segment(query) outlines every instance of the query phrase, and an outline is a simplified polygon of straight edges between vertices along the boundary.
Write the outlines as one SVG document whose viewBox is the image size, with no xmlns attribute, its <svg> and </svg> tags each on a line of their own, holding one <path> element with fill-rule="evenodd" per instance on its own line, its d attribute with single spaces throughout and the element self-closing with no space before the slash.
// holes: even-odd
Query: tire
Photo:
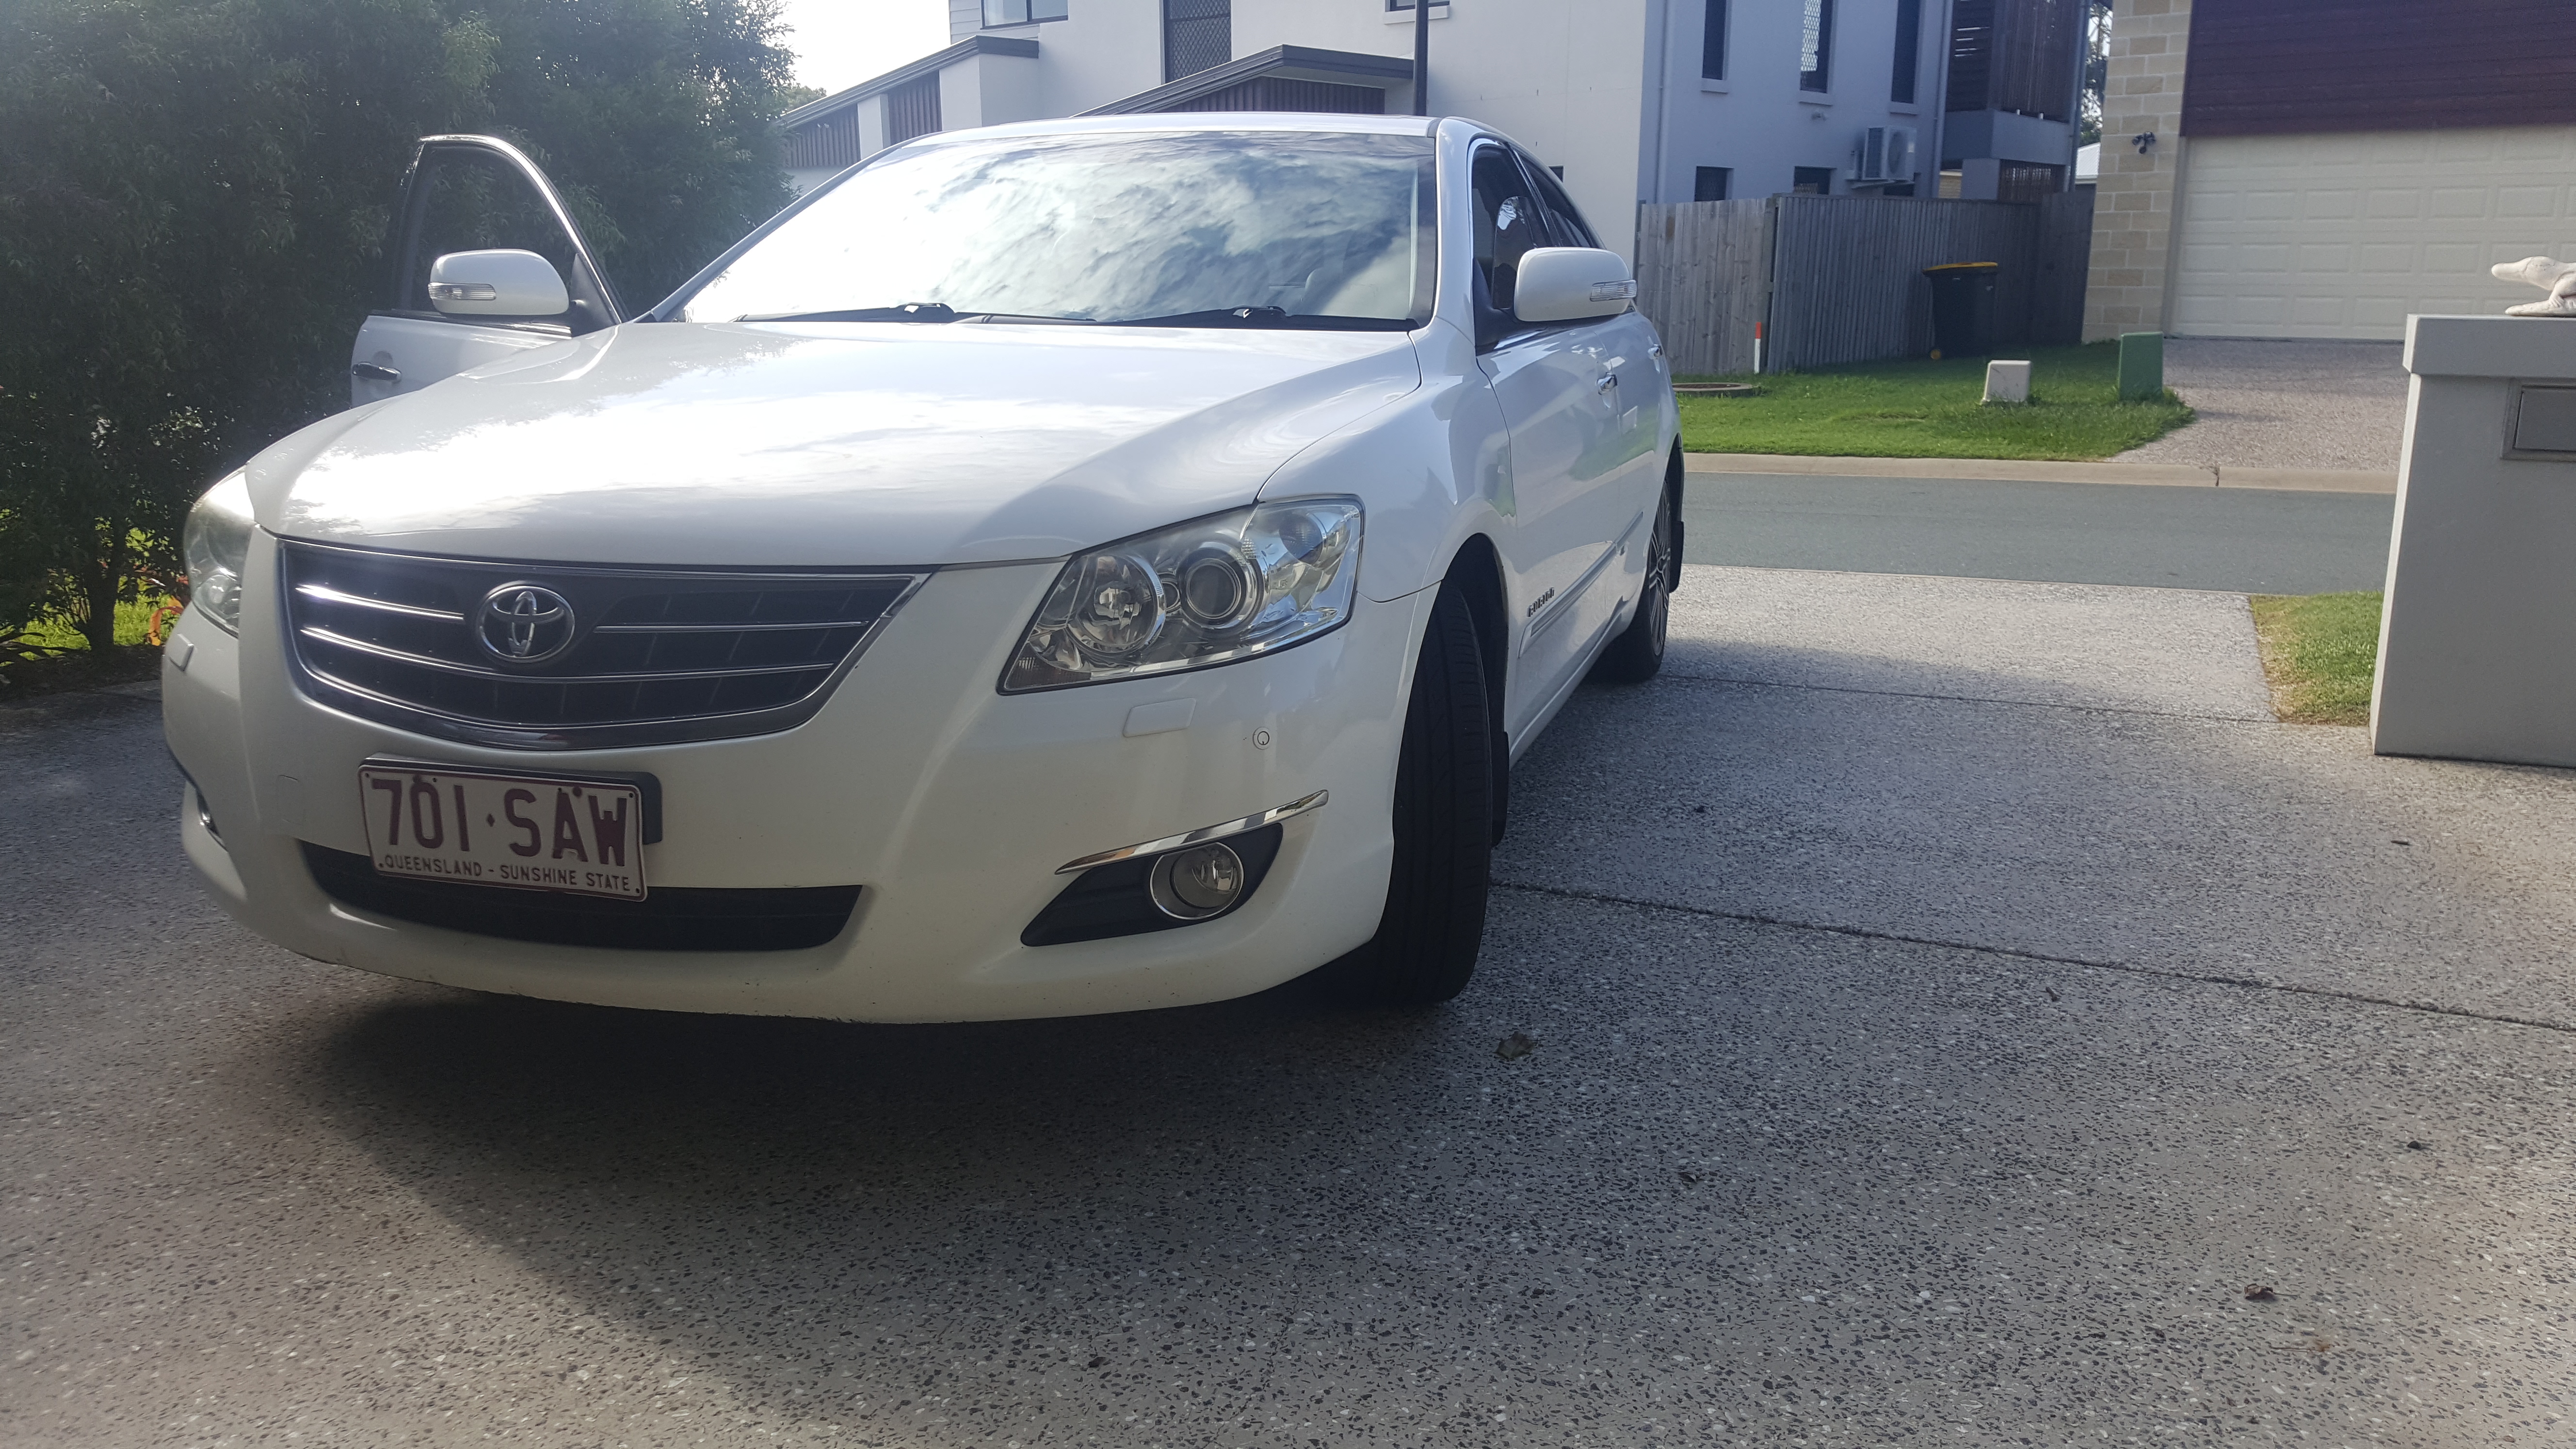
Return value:
<svg viewBox="0 0 2576 1449">
<path fill-rule="evenodd" d="M 1441 584 L 1415 671 L 1401 740 L 1392 814 L 1394 845 L 1387 900 L 1377 932 L 1368 944 L 1336 964 L 1345 997 L 1391 1005 L 1431 1005 L 1457 996 L 1471 978 L 1481 947 L 1489 885 L 1493 826 L 1493 741 L 1483 659 L 1471 608 L 1455 584 Z"/>
<path fill-rule="evenodd" d="M 1612 684 L 1638 684 L 1658 675 L 1665 655 L 1671 590 L 1677 568 L 1674 545 L 1677 528 L 1670 489 L 1660 489 L 1639 598 L 1630 625 L 1607 646 L 1591 671 L 1593 679 Z"/>
</svg>

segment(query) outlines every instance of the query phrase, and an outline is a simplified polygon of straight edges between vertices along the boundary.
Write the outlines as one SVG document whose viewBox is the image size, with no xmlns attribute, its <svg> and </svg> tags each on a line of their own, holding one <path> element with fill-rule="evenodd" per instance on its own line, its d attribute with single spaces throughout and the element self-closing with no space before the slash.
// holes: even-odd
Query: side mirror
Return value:
<svg viewBox="0 0 2576 1449">
<path fill-rule="evenodd" d="M 1624 263 L 1614 253 L 1601 249 L 1552 247 L 1532 249 L 1521 257 L 1514 288 L 1513 310 L 1519 320 L 1530 323 L 1559 322 L 1613 316 L 1627 310 L 1636 293 L 1636 284 Z"/>
<path fill-rule="evenodd" d="M 565 282 L 550 262 L 534 252 L 508 249 L 447 253 L 434 259 L 427 288 L 432 305 L 444 315 L 551 317 L 569 310 L 570 300 Z"/>
</svg>

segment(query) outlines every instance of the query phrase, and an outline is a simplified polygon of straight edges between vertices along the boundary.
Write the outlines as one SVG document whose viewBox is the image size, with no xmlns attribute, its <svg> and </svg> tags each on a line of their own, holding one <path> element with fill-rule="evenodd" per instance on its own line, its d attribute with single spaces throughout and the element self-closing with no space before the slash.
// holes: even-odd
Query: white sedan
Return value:
<svg viewBox="0 0 2576 1449">
<path fill-rule="evenodd" d="M 405 184 L 387 293 L 352 357 L 358 405 L 270 446 L 196 505 L 185 541 L 194 593 L 164 663 L 166 734 L 187 778 L 179 825 L 187 856 L 218 901 L 256 931 L 312 958 L 471 989 L 649 1008 L 916 1022 L 1080 1014 L 1204 1002 L 1255 992 L 1327 965 L 1363 997 L 1416 1004 L 1454 996 L 1474 969 L 1511 766 L 1585 677 L 1637 682 L 1657 671 L 1680 549 L 1678 423 L 1658 337 L 1630 305 L 1634 284 L 1547 171 L 1505 137 L 1466 120 L 1245 114 L 1060 121 L 931 136 L 886 151 L 800 200 L 651 311 L 628 317 L 545 178 L 502 141 L 430 137 Z"/>
</svg>

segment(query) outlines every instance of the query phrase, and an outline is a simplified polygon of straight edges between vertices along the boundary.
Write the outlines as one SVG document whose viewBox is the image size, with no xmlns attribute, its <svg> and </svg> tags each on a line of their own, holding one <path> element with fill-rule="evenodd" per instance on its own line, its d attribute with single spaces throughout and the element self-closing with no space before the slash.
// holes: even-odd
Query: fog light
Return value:
<svg viewBox="0 0 2576 1449">
<path fill-rule="evenodd" d="M 1198 920 L 1218 914 L 1234 904 L 1245 890 L 1246 872 L 1241 857 L 1226 843 L 1213 842 L 1165 855 L 1154 864 L 1149 887 L 1153 904 L 1164 914 L 1178 920 Z"/>
</svg>

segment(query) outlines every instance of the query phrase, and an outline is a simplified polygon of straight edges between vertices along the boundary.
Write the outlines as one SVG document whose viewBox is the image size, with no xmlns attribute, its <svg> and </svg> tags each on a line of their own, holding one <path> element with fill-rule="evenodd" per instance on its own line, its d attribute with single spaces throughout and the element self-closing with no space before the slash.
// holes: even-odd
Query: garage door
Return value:
<svg viewBox="0 0 2576 1449">
<path fill-rule="evenodd" d="M 2489 313 L 2542 296 L 2537 290 L 2495 282 L 2488 266 L 2540 253 L 2576 261 L 2576 126 L 2307 136 L 2211 137 L 2190 141 L 2183 173 L 2172 324 L 2177 334 L 2198 336 L 2399 339 L 2408 313 Z"/>
</svg>

